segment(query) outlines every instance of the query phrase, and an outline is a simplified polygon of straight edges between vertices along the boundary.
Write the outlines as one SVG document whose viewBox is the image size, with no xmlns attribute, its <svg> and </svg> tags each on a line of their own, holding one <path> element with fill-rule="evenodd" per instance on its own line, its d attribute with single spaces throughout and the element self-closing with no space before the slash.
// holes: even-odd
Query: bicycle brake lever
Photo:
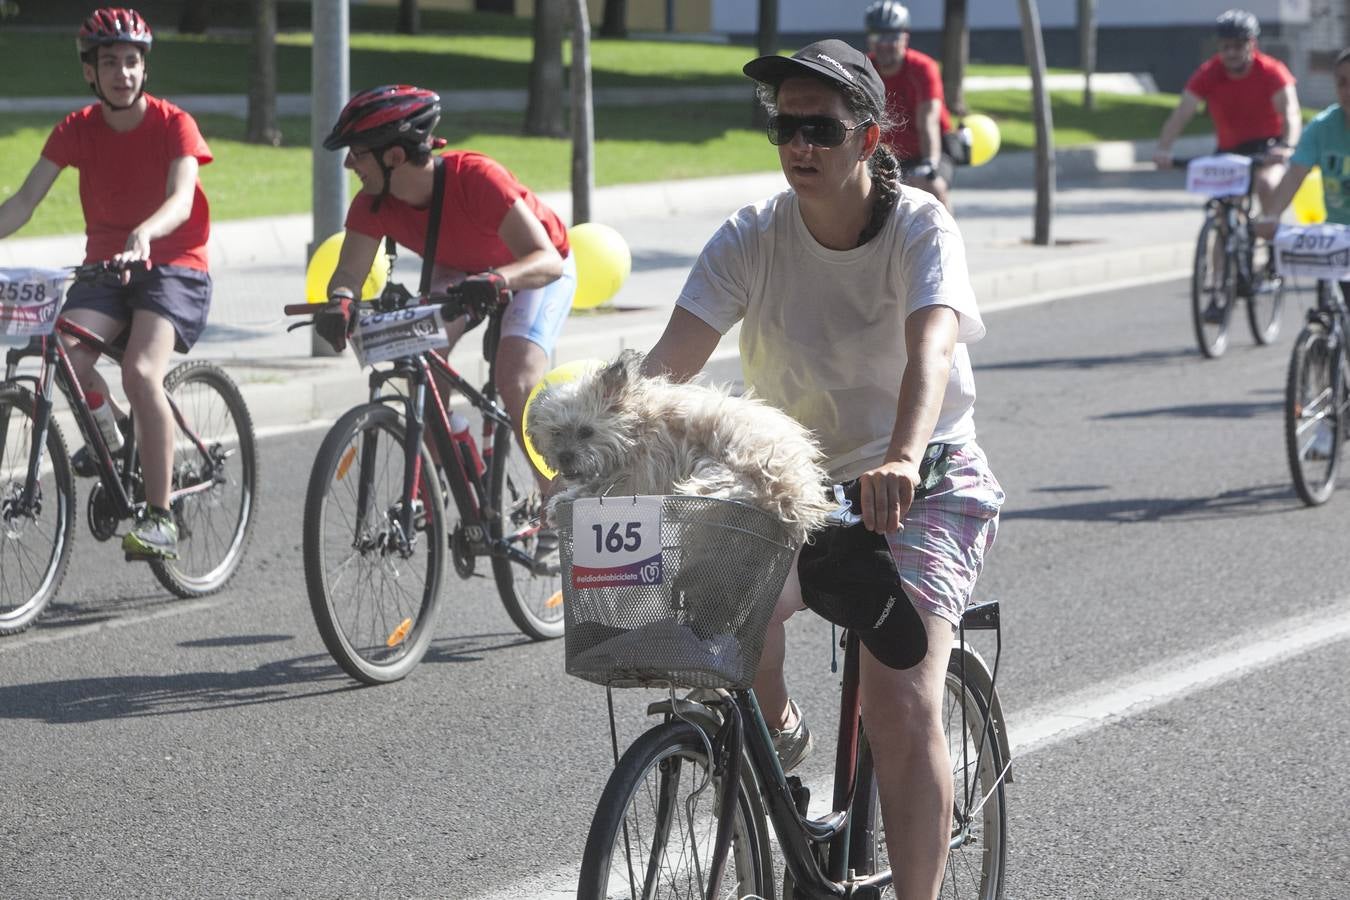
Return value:
<svg viewBox="0 0 1350 900">
<path fill-rule="evenodd" d="M 861 515 L 853 511 L 856 502 L 847 495 L 845 486 L 841 484 L 833 484 L 832 489 L 837 508 L 826 517 L 831 523 L 846 526 L 852 526 L 860 523 L 864 520 Z"/>
<path fill-rule="evenodd" d="M 299 328 L 313 326 L 313 320 L 306 321 L 299 321 L 287 326 L 286 331 L 290 332 Z"/>
</svg>

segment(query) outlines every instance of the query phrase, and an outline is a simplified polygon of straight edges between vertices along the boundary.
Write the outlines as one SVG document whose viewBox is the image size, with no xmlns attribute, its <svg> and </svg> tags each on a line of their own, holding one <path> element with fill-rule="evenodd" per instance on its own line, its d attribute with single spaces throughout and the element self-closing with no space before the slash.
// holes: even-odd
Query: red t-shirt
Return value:
<svg viewBox="0 0 1350 900">
<path fill-rule="evenodd" d="M 565 257 L 569 251 L 566 228 L 558 216 L 514 177 L 505 167 L 485 155 L 469 151 L 450 151 L 443 154 L 446 177 L 435 263 L 471 274 L 510 263 L 516 256 L 497 234 L 502 222 L 518 198 L 522 200 L 542 223 L 553 246 Z M 348 229 L 378 239 L 388 236 L 419 255 L 424 251 L 429 217 L 429 208 L 416 208 L 392 196 L 385 197 L 376 213 L 371 210 L 375 197 L 362 193 L 352 200 L 345 223 Z"/>
<path fill-rule="evenodd" d="M 898 124 L 894 128 L 882 135 L 882 141 L 890 146 L 900 160 L 918 159 L 921 155 L 916 117 L 920 104 L 932 100 L 938 101 L 940 116 L 940 135 L 952 131 L 950 116 L 945 105 L 945 97 L 939 67 L 935 59 L 907 47 L 900 68 L 894 75 L 881 77 L 886 91 L 888 116 Z M 875 66 L 875 54 L 868 54 Z"/>
<path fill-rule="evenodd" d="M 1185 86 L 1185 90 L 1204 100 L 1215 127 L 1218 147 L 1230 150 L 1246 142 L 1280 137 L 1283 132 L 1283 118 L 1272 102 L 1272 97 L 1285 86 L 1296 81 L 1282 62 L 1257 51 L 1249 71 L 1238 79 L 1229 75 L 1218 55 L 1205 62 L 1193 75 Z"/>
<path fill-rule="evenodd" d="M 193 118 L 173 104 L 146 94 L 147 107 L 143 120 L 129 132 L 117 132 L 106 124 L 100 104 L 93 104 L 69 115 L 53 129 L 40 155 L 60 167 L 73 166 L 79 170 L 79 192 L 86 225 L 86 262 L 103 261 L 124 250 L 129 233 L 165 202 L 170 164 L 181 157 L 195 157 L 201 166 L 214 159 Z M 208 271 L 206 246 L 209 236 L 209 206 L 198 179 L 189 218 L 173 232 L 151 242 L 151 259 L 155 264 L 180 266 Z"/>
</svg>

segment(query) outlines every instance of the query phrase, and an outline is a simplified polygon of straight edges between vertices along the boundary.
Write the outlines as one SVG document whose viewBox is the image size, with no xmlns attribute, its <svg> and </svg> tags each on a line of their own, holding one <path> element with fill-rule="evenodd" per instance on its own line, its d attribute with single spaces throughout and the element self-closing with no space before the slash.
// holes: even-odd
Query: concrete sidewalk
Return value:
<svg viewBox="0 0 1350 900">
<path fill-rule="evenodd" d="M 981 170 L 961 171 L 955 191 L 956 215 L 966 241 L 971 278 L 983 310 L 992 311 L 1062 295 L 1182 276 L 1189 272 L 1203 201 L 1182 191 L 1183 174 L 1153 172 L 1132 159 L 1117 171 L 1100 171 L 1089 177 L 1065 178 L 1056 196 L 1053 247 L 1031 246 L 1033 192 L 1020 187 L 965 187 L 964 176 Z M 210 325 L 191 358 L 218 360 L 239 381 L 258 427 L 285 426 L 336 416 L 365 398 L 366 377 L 349 354 L 336 358 L 311 358 L 309 329 L 287 333 L 282 306 L 303 300 L 306 247 L 312 236 L 309 215 L 215 223 L 210 248 L 215 289 Z M 706 240 L 726 216 L 745 203 L 766 197 L 785 186 L 780 173 L 604 188 L 596 191 L 593 219 L 612 225 L 625 235 L 633 254 L 633 273 L 614 300 L 599 310 L 572 313 L 555 354 L 558 363 L 579 358 L 609 358 L 626 347 L 649 348 L 661 332 L 688 270 Z M 82 235 L 0 241 L 0 266 L 59 266 L 77 263 L 83 256 Z M 473 382 L 486 379 L 478 333 L 473 333 L 452 353 L 452 363 Z M 414 287 L 420 266 L 410 253 L 399 260 L 394 277 Z M 569 219 L 570 197 L 550 193 L 542 198 Z M 736 353 L 735 332 L 721 344 L 720 353 Z"/>
</svg>

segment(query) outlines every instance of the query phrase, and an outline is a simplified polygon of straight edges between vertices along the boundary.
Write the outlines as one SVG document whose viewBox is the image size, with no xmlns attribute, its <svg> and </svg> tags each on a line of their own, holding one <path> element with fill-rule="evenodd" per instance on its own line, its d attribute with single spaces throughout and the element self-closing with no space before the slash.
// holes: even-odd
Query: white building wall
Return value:
<svg viewBox="0 0 1350 900">
<path fill-rule="evenodd" d="M 1188 25 L 1202 25 L 1213 21 L 1218 14 L 1236 6 L 1254 13 L 1263 23 L 1300 24 L 1308 21 L 1312 4 L 1324 4 L 1327 0 L 1098 0 L 1097 16 L 1100 27 Z M 780 0 L 779 27 L 781 32 L 854 33 L 863 31 L 863 15 L 871 0 Z M 712 0 L 712 27 L 715 32 L 753 33 L 756 29 L 757 3 L 752 0 Z M 969 0 L 968 13 L 971 28 L 1017 28 L 1021 24 L 1016 0 Z M 1037 0 L 1043 28 L 1068 28 L 1076 25 L 1077 0 Z M 917 0 L 909 5 L 914 31 L 933 31 L 942 28 L 942 3 L 938 0 Z"/>
</svg>

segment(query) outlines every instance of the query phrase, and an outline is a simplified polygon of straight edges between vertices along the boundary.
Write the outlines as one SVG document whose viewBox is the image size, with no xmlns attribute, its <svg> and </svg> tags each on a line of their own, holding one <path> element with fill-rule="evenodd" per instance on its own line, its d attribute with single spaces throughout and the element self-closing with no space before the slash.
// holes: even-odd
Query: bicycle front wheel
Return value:
<svg viewBox="0 0 1350 900">
<path fill-rule="evenodd" d="M 705 742 L 692 724 L 674 721 L 654 727 L 639 738 L 623 755 L 605 787 L 592 822 L 583 856 L 577 900 L 613 900 L 642 897 L 646 900 L 703 900 L 706 896 L 718 820 L 715 815 L 719 791 L 709 778 L 710 769 Z M 730 846 L 716 897 L 771 896 L 770 854 L 766 826 L 754 791 L 744 776 L 740 783 Z"/>
<path fill-rule="evenodd" d="M 163 382 L 183 418 L 175 425 L 171 488 L 175 495 L 171 507 L 178 533 L 178 559 L 150 561 L 151 569 L 162 585 L 180 598 L 201 597 L 221 590 L 236 573 L 246 549 L 255 508 L 258 471 L 257 451 L 251 416 L 236 385 L 222 369 L 208 362 L 189 362 L 172 369 Z"/>
<path fill-rule="evenodd" d="M 24 631 L 41 616 L 63 582 L 74 538 L 75 486 L 65 443 L 55 421 L 49 421 L 44 458 L 30 504 L 23 503 L 34 436 L 35 396 L 27 390 L 14 384 L 0 385 L 0 636 Z"/>
<path fill-rule="evenodd" d="M 1330 333 L 1320 321 L 1310 321 L 1296 339 L 1287 374 L 1285 406 L 1285 430 L 1287 455 L 1295 490 L 1305 504 L 1313 506 L 1325 503 L 1334 491 L 1345 427 L 1346 387 L 1343 380 L 1335 377 L 1339 351 L 1332 346 Z"/>
<path fill-rule="evenodd" d="M 516 626 L 535 641 L 561 637 L 564 627 L 561 579 L 555 559 L 549 566 L 527 564 L 537 558 L 537 539 L 544 501 L 531 460 L 514 436 L 512 429 L 498 426 L 494 434 L 490 487 L 494 516 L 489 525 L 490 536 L 505 542 L 506 547 L 518 552 L 518 558 L 502 555 L 492 556 L 493 572 L 502 603 Z"/>
<path fill-rule="evenodd" d="M 954 798 L 950 846 L 940 896 L 944 900 L 999 900 L 1003 895 L 1007 848 L 1007 820 L 1003 774 L 1005 763 L 989 719 L 989 699 L 962 679 L 959 661 L 953 657 L 947 673 L 943 704 L 943 717 L 953 772 Z M 861 743 L 850 860 L 859 875 L 875 874 L 890 868 L 871 750 L 864 733 Z M 882 897 L 895 898 L 894 888 L 887 887 Z"/>
<path fill-rule="evenodd" d="M 435 468 L 424 448 L 417 448 L 421 455 L 420 476 L 415 489 L 412 533 L 404 534 L 404 477 L 406 462 L 406 434 L 401 417 L 390 407 L 373 403 L 354 408 L 342 416 L 325 437 L 316 457 L 307 491 L 303 529 L 303 547 L 306 583 L 315 622 L 329 652 L 347 674 L 370 685 L 403 679 L 428 651 L 436 616 L 446 547 L 445 512 Z"/>
<path fill-rule="evenodd" d="M 1268 258 L 1265 265 L 1257 265 L 1254 261 L 1253 290 L 1247 301 L 1248 322 L 1254 339 L 1258 345 L 1269 345 L 1279 336 L 1285 299 L 1285 279 L 1274 271 L 1273 259 Z M 1263 245 L 1266 254 L 1273 258 L 1274 248 L 1268 243 Z M 1254 259 L 1257 253 L 1253 250 Z"/>
<path fill-rule="evenodd" d="M 1226 350 L 1233 307 L 1236 301 L 1236 273 L 1225 248 L 1225 236 L 1216 219 L 1208 216 L 1201 229 L 1197 243 L 1191 287 L 1191 307 L 1194 332 L 1202 354 L 1208 358 L 1218 358 Z"/>
</svg>

